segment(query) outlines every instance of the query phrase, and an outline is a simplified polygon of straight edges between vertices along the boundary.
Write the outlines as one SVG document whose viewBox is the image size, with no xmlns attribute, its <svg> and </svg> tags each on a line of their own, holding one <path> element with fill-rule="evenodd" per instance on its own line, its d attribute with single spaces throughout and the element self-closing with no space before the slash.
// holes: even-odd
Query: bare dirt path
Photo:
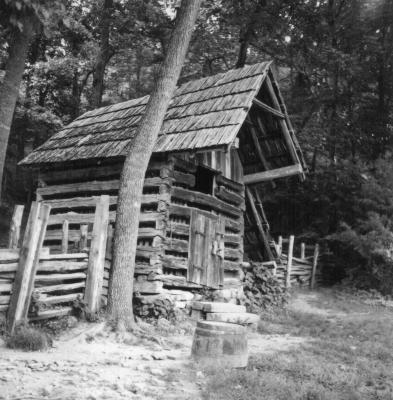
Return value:
<svg viewBox="0 0 393 400">
<path fill-rule="evenodd" d="M 81 323 L 75 328 L 64 334 L 54 343 L 54 347 L 48 351 L 30 353 L 7 349 L 0 340 L 0 400 L 31 399 L 71 400 L 126 399 L 161 399 L 165 394 L 165 399 L 201 400 L 201 394 L 206 377 L 190 360 L 190 352 L 192 340 L 191 334 L 187 332 L 175 335 L 163 335 L 161 342 L 139 339 L 117 340 L 113 333 L 104 328 L 103 324 L 93 324 Z M 249 332 L 249 351 L 251 355 L 272 354 L 295 349 L 307 340 L 302 337 L 285 334 L 263 334 Z M 294 297 L 290 308 L 313 313 L 330 313 L 334 316 L 334 311 L 318 303 L 318 293 L 304 293 Z"/>
</svg>

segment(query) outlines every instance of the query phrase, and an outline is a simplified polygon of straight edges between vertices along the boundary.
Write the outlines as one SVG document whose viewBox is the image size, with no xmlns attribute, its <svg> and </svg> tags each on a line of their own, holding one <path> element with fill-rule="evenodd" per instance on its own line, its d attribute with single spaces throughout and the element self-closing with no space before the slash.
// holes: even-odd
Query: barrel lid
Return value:
<svg viewBox="0 0 393 400">
<path fill-rule="evenodd" d="M 222 331 L 234 334 L 244 334 L 246 331 L 244 327 L 242 326 L 231 323 L 222 322 L 214 321 L 198 321 L 197 324 L 197 328 L 214 331 Z"/>
</svg>

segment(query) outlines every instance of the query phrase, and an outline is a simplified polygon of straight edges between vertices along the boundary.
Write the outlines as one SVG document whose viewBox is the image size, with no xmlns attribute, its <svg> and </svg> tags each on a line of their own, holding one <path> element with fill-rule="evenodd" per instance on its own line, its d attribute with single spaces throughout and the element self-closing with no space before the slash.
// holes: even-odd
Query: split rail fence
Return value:
<svg viewBox="0 0 393 400">
<path fill-rule="evenodd" d="M 320 255 L 319 244 L 308 245 L 303 242 L 299 245 L 295 247 L 295 238 L 292 234 L 288 239 L 284 239 L 280 235 L 277 243 L 273 242 L 277 256 L 277 260 L 265 262 L 263 264 L 270 267 L 273 271 L 274 275 L 280 280 L 285 282 L 285 286 L 287 287 L 303 285 L 309 285 L 311 289 L 314 289 L 316 283 L 318 262 Z M 299 256 L 295 256 L 295 249 L 299 254 Z"/>
<path fill-rule="evenodd" d="M 21 222 L 24 208 L 20 205 L 15 208 L 10 231 L 9 249 L 0 249 L 0 311 L 7 314 L 8 329 L 12 331 L 18 322 L 63 316 L 72 313 L 73 301 L 80 301 L 87 312 L 94 313 L 98 311 L 102 303 L 106 301 L 109 275 L 106 251 L 111 248 L 113 228 L 109 221 L 109 196 L 99 196 L 96 202 L 94 214 L 88 215 L 83 219 L 75 220 L 74 213 L 59 214 L 51 213 L 51 206 L 43 202 L 33 202 L 30 211 L 22 243 L 19 248 Z M 61 245 L 50 249 L 52 231 L 61 224 Z"/>
</svg>

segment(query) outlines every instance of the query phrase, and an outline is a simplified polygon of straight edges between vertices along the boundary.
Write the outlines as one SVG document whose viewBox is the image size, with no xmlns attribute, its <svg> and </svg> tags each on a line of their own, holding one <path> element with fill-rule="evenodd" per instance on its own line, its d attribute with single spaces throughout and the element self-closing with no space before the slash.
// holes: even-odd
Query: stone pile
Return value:
<svg viewBox="0 0 393 400">
<path fill-rule="evenodd" d="M 141 318 L 163 318 L 170 319 L 175 316 L 175 309 L 184 309 L 190 306 L 192 300 L 201 297 L 190 292 L 179 290 L 169 290 L 163 293 L 155 295 L 135 295 L 133 305 L 135 315 Z"/>
</svg>

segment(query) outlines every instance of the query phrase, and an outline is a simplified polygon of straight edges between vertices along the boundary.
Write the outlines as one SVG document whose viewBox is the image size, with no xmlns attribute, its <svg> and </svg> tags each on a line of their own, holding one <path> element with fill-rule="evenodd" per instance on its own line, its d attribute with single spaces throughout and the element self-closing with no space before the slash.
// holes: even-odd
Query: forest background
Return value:
<svg viewBox="0 0 393 400">
<path fill-rule="evenodd" d="M 274 236 L 294 234 L 299 238 L 311 242 L 319 241 L 335 255 L 331 276 L 337 279 L 345 277 L 357 286 L 377 289 L 386 294 L 393 294 L 393 125 L 391 108 L 393 99 L 393 0 L 204 0 L 200 15 L 179 83 L 226 71 L 232 68 L 274 59 L 280 85 L 309 169 L 306 181 L 301 184 L 295 179 L 279 182 L 275 190 L 265 187 L 264 205 Z M 56 0 L 43 2 L 40 25 L 30 45 L 8 145 L 0 204 L 0 244 L 6 244 L 8 226 L 14 204 L 24 204 L 30 201 L 34 191 L 29 173 L 20 169 L 17 163 L 60 128 L 87 110 L 149 94 L 174 25 L 176 1 L 142 0 Z M 12 47 L 15 30 L 23 30 L 23 20 L 17 18 L 18 11 L 39 1 L 32 0 L 0 0 L 0 82 Z"/>
</svg>

